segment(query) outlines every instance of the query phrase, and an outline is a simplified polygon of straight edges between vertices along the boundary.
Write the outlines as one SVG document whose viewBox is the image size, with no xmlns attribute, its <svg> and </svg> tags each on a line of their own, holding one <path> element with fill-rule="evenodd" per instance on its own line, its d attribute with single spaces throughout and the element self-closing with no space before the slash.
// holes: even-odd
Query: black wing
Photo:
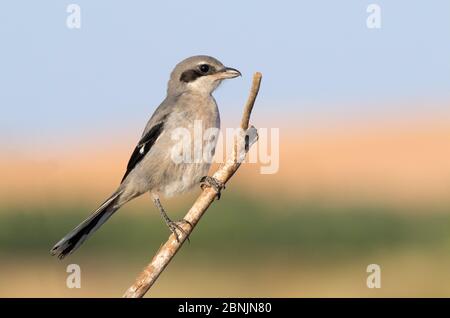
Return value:
<svg viewBox="0 0 450 318">
<path fill-rule="evenodd" d="M 127 169 L 123 177 L 121 183 L 126 178 L 128 174 L 132 171 L 137 164 L 141 161 L 151 148 L 163 130 L 164 122 L 160 122 L 152 127 L 141 139 L 136 147 L 133 152 L 129 161 L 127 165 Z"/>
</svg>

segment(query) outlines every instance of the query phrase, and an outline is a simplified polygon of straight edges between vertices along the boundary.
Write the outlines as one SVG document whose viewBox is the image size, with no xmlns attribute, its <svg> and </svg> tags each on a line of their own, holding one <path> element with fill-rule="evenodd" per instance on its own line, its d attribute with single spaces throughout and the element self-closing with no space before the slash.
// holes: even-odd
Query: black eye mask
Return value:
<svg viewBox="0 0 450 318">
<path fill-rule="evenodd" d="M 215 73 L 216 72 L 214 67 L 210 65 L 208 65 L 208 70 L 207 72 L 203 72 L 198 68 L 190 70 L 185 71 L 181 74 L 180 79 L 180 81 L 188 83 L 191 82 L 195 81 L 197 78 Z M 202 67 L 203 65 L 199 66 Z"/>
<path fill-rule="evenodd" d="M 196 70 L 188 70 L 184 72 L 183 72 L 180 77 L 180 81 L 188 83 L 188 82 L 192 82 L 196 80 L 197 78 L 206 75 Z"/>
</svg>

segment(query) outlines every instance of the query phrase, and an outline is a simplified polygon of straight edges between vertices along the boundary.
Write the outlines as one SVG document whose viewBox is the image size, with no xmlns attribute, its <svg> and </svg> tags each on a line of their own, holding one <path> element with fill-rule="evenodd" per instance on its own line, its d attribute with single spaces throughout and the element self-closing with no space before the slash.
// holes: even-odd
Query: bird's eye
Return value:
<svg viewBox="0 0 450 318">
<path fill-rule="evenodd" d="M 205 64 L 201 64 L 199 68 L 202 73 L 206 73 L 208 72 L 210 68 L 209 65 Z"/>
</svg>

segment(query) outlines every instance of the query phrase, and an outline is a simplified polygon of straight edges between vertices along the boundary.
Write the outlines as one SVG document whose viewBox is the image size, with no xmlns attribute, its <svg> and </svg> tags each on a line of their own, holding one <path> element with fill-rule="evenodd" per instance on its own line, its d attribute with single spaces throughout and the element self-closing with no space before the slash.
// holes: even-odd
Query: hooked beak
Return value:
<svg viewBox="0 0 450 318">
<path fill-rule="evenodd" d="M 220 79 L 229 79 L 234 78 L 240 76 L 242 76 L 242 74 L 236 69 L 228 67 L 225 67 L 225 68 L 219 71 L 218 74 Z"/>
</svg>

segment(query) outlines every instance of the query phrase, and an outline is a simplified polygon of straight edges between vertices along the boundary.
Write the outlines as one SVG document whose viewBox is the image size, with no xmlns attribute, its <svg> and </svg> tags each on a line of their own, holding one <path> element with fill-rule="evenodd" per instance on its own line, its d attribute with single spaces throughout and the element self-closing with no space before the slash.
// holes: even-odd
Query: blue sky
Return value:
<svg viewBox="0 0 450 318">
<path fill-rule="evenodd" d="M 450 1 L 360 1 L 199 1 L 108 1 L 104 0 L 86 1 L 2 1 L 0 13 L 0 102 L 1 108 L 0 131 L 2 143 L 22 143 L 24 138 L 35 141 L 51 138 L 112 131 L 116 133 L 136 125 L 137 129 L 133 133 L 137 138 L 148 117 L 164 97 L 169 72 L 178 61 L 193 54 L 206 54 L 216 56 L 225 64 L 240 69 L 245 76 L 226 83 L 216 92 L 224 117 L 233 118 L 240 115 L 242 103 L 246 98 L 252 72 L 259 70 L 265 75 L 260 98 L 260 113 L 279 118 L 296 116 L 313 111 L 328 112 L 335 111 L 351 112 L 354 104 L 362 104 L 377 108 L 389 103 L 422 101 L 444 103 L 450 101 Z M 367 5 L 374 2 L 381 6 L 382 28 L 375 30 L 366 28 Z M 81 30 L 66 28 L 66 8 L 71 2 L 81 6 Z"/>
</svg>

